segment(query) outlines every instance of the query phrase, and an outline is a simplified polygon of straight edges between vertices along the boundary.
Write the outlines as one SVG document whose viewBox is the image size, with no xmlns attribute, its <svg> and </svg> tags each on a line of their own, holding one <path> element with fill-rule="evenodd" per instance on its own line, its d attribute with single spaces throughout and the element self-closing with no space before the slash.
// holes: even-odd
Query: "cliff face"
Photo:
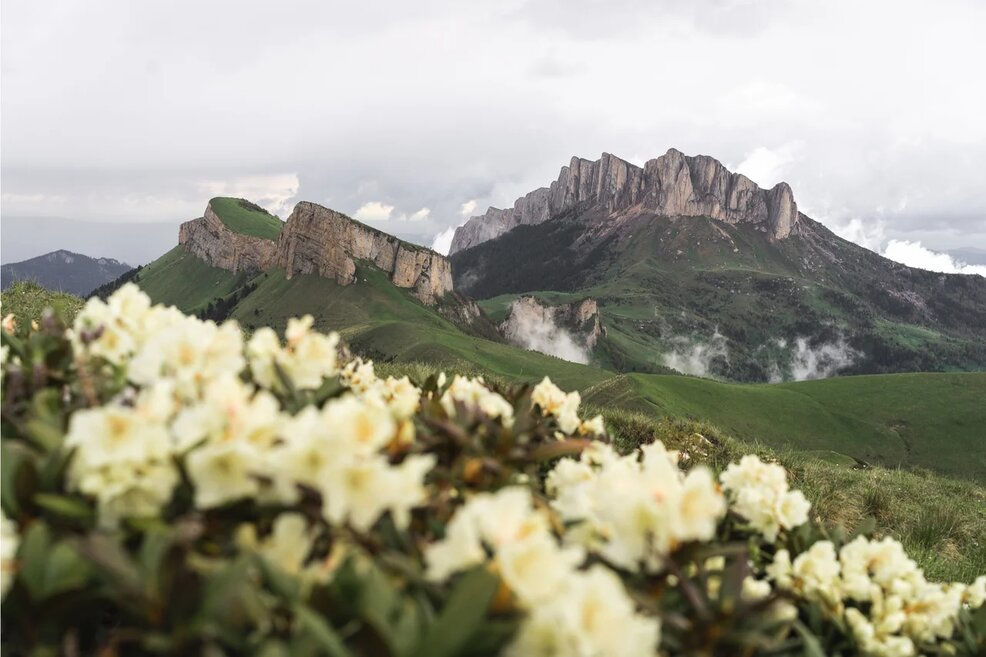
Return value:
<svg viewBox="0 0 986 657">
<path fill-rule="evenodd" d="M 537 224 L 578 206 L 601 208 L 612 214 L 635 208 L 669 217 L 706 216 L 733 224 L 746 222 L 760 225 L 773 240 L 782 240 L 790 234 L 798 221 L 798 211 L 790 186 L 783 182 L 768 190 L 762 189 L 742 174 L 730 173 L 719 161 L 707 156 L 688 157 L 673 148 L 664 155 L 648 161 L 642 169 L 605 152 L 597 162 L 573 157 L 569 165 L 562 168 L 558 178 L 547 188 L 541 188 L 516 201 L 514 207 L 506 210 L 491 208 L 484 214 L 473 218 L 456 230 L 449 253 L 454 253 L 496 237 L 520 224 Z"/>
<path fill-rule="evenodd" d="M 228 228 L 208 204 L 203 217 L 182 223 L 179 232 L 179 244 L 212 266 L 234 272 L 265 270 L 271 266 L 277 247 L 276 243 L 267 239 L 237 233 Z"/>
<path fill-rule="evenodd" d="M 281 231 L 278 241 L 239 234 L 229 229 L 209 206 L 202 218 L 183 223 L 180 228 L 179 243 L 212 266 L 232 271 L 265 270 L 274 267 L 283 268 L 289 278 L 297 273 L 312 274 L 334 279 L 343 286 L 354 282 L 356 270 L 355 260 L 365 260 L 389 274 L 391 281 L 398 287 L 411 289 L 416 297 L 426 304 L 433 305 L 453 288 L 451 265 L 443 256 L 422 247 L 414 247 L 396 238 L 358 223 L 344 215 L 313 203 L 303 202 L 297 204 Z"/>
<path fill-rule="evenodd" d="M 391 280 L 397 287 L 410 288 L 421 301 L 430 305 L 452 290 L 452 275 L 450 262 L 439 254 L 425 248 L 411 246 L 395 237 L 360 224 L 342 214 L 310 202 L 300 202 L 296 206 L 280 235 L 275 266 L 283 268 L 289 277 L 297 273 L 318 275 L 333 278 L 342 285 L 352 283 L 355 276 L 355 260 L 366 260 L 390 275 Z"/>
</svg>

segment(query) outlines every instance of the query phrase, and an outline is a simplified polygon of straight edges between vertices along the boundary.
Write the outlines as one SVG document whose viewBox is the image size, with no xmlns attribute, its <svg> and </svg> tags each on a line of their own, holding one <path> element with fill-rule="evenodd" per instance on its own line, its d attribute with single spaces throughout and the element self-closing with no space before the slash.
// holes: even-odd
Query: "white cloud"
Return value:
<svg viewBox="0 0 986 657">
<path fill-rule="evenodd" d="M 829 226 L 837 235 L 871 250 L 878 252 L 885 239 L 886 221 L 879 218 L 864 220 L 858 217 L 854 217 L 846 221 L 841 222 L 835 221 L 830 221 Z"/>
<path fill-rule="evenodd" d="M 448 255 L 453 237 L 457 227 L 450 227 L 436 234 L 431 246 L 432 250 L 443 255 Z"/>
<path fill-rule="evenodd" d="M 355 219 L 365 222 L 381 222 L 389 220 L 394 209 L 394 206 L 385 204 L 378 201 L 372 201 L 363 204 L 353 215 Z"/>
<path fill-rule="evenodd" d="M 474 199 L 462 203 L 460 210 L 460 214 L 467 217 L 471 216 L 476 209 L 477 205 L 477 201 Z"/>
<path fill-rule="evenodd" d="M 291 210 L 291 203 L 297 196 L 300 185 L 299 178 L 296 172 L 266 175 L 250 175 L 218 180 L 208 180 L 200 183 L 199 188 L 210 197 L 225 196 L 247 199 L 263 207 L 273 214 L 286 218 Z"/>
<path fill-rule="evenodd" d="M 425 220 L 429 217 L 430 213 L 430 208 L 424 207 L 408 216 L 407 220 L 412 221 L 421 221 Z"/>
<path fill-rule="evenodd" d="M 913 242 L 904 240 L 890 240 L 883 252 L 883 256 L 908 266 L 943 273 L 976 274 L 986 277 L 986 265 L 969 265 L 947 254 L 930 250 L 917 241 Z"/>
<path fill-rule="evenodd" d="M 745 175 L 762 187 L 769 188 L 784 180 L 787 166 L 796 160 L 796 154 L 800 147 L 798 142 L 789 142 L 775 149 L 760 146 L 747 153 L 743 161 L 736 167 L 736 171 Z"/>
</svg>

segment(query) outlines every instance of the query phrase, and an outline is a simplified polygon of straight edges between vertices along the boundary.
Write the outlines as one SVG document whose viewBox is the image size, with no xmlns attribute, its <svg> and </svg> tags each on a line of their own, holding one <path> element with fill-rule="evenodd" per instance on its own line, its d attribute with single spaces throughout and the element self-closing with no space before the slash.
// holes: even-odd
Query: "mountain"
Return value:
<svg viewBox="0 0 986 657">
<path fill-rule="evenodd" d="M 654 371 L 669 366 L 682 372 L 747 381 L 819 378 L 837 373 L 968 370 L 986 369 L 986 279 L 977 276 L 942 274 L 906 267 L 842 239 L 798 210 L 791 188 L 783 182 L 766 191 L 708 156 L 689 157 L 673 149 L 640 168 L 607 153 L 594 162 L 574 157 L 550 186 L 529 193 L 508 210 L 491 209 L 456 230 L 451 256 L 456 290 L 478 299 L 487 312 L 495 312 L 525 293 L 556 303 L 596 298 L 605 335 L 592 352 L 592 362 L 622 371 Z"/>
<path fill-rule="evenodd" d="M 453 291 L 451 265 L 445 257 L 429 249 L 410 244 L 315 203 L 299 202 L 285 223 L 245 199 L 215 198 L 209 202 L 202 217 L 180 224 L 177 247 L 146 266 L 121 276 L 119 284 L 133 279 L 154 301 L 175 305 L 185 311 L 218 320 L 234 317 L 249 329 L 265 325 L 281 329 L 289 317 L 312 314 L 319 329 L 343 331 L 355 343 L 363 333 L 397 331 L 411 337 L 430 330 L 501 340 L 498 331 L 476 304 Z M 99 291 L 102 296 L 111 292 L 114 285 Z"/>
<path fill-rule="evenodd" d="M 95 258 L 65 250 L 59 250 L 19 262 L 6 264 L 0 270 L 3 290 L 15 282 L 23 280 L 33 281 L 50 290 L 67 292 L 81 296 L 87 295 L 95 288 L 113 280 L 125 272 L 130 270 L 130 266 L 111 258 Z"/>
</svg>

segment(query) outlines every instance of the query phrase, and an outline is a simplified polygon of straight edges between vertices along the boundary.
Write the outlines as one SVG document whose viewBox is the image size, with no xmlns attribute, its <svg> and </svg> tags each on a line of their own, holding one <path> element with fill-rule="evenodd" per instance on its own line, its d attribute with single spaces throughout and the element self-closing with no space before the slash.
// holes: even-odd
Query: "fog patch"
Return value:
<svg viewBox="0 0 986 657">
<path fill-rule="evenodd" d="M 589 351 L 577 342 L 570 332 L 557 324 L 550 313 L 518 312 L 518 305 L 515 304 L 510 314 L 501 326 L 504 336 L 511 342 L 524 348 L 577 363 L 589 364 Z"/>
<path fill-rule="evenodd" d="M 727 338 L 716 329 L 710 339 L 706 341 L 692 337 L 678 336 L 671 338 L 671 350 L 663 355 L 663 363 L 668 367 L 682 373 L 702 377 L 709 377 L 713 369 L 713 363 L 717 360 L 728 360 Z"/>
<path fill-rule="evenodd" d="M 811 346 L 807 337 L 797 337 L 791 345 L 784 339 L 774 340 L 775 345 L 787 354 L 787 364 L 784 368 L 775 360 L 769 368 L 769 380 L 773 383 L 785 381 L 797 381 L 821 379 L 832 377 L 841 370 L 855 363 L 862 353 L 850 346 L 843 336 L 837 340 Z"/>
</svg>

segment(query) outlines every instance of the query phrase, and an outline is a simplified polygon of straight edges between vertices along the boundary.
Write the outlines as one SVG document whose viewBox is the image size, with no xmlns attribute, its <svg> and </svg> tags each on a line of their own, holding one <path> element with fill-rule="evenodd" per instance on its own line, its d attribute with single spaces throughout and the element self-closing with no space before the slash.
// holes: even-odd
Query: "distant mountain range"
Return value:
<svg viewBox="0 0 986 657">
<path fill-rule="evenodd" d="M 639 167 L 606 153 L 597 162 L 574 157 L 550 186 L 521 197 L 511 209 L 491 209 L 460 227 L 453 237 L 451 258 L 457 291 L 484 301 L 479 303 L 496 318 L 521 295 L 535 295 L 553 304 L 588 297 L 596 298 L 606 336 L 595 345 L 592 362 L 621 371 L 646 371 L 669 366 L 687 373 L 748 381 L 811 378 L 847 373 L 983 369 L 986 365 L 986 279 L 978 276 L 943 274 L 905 267 L 841 238 L 798 211 L 791 188 L 783 182 L 767 191 L 708 156 L 689 157 L 673 149 Z"/>
<path fill-rule="evenodd" d="M 758 382 L 823 378 L 837 374 L 986 369 L 986 279 L 976 276 L 941 274 L 904 266 L 840 238 L 799 211 L 792 189 L 784 182 L 766 190 L 707 156 L 689 157 L 673 149 L 639 168 L 609 153 L 594 161 L 574 157 L 550 186 L 529 193 L 507 209 L 492 208 L 457 229 L 449 258 L 403 241 L 315 203 L 300 202 L 285 223 L 246 199 L 212 198 L 202 217 L 181 224 L 177 248 L 120 280 L 135 280 L 152 298 L 213 319 L 235 318 L 248 328 L 266 325 L 281 328 L 290 316 L 312 314 L 319 329 L 343 331 L 352 346 L 375 357 L 474 362 L 478 354 L 496 352 L 495 363 L 523 361 L 511 344 L 617 372 L 678 372 L 728 380 Z"/>
<path fill-rule="evenodd" d="M 33 281 L 51 290 L 67 292 L 80 296 L 86 296 L 96 288 L 117 278 L 131 269 L 130 265 L 111 258 L 95 258 L 65 250 L 58 250 L 19 262 L 5 264 L 0 267 L 0 281 L 4 290 L 15 282 L 22 280 Z"/>
</svg>

